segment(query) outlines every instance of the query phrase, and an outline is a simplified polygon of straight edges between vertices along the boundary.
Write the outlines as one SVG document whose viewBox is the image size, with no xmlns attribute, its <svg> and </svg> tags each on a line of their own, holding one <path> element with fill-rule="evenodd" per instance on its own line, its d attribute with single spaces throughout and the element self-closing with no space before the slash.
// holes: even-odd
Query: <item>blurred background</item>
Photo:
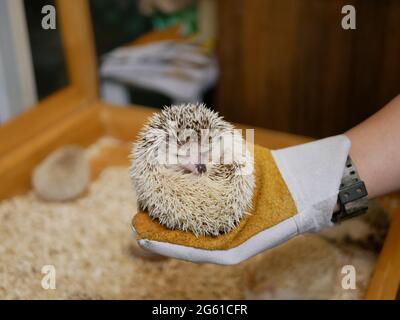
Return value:
<svg viewBox="0 0 400 320">
<path fill-rule="evenodd" d="M 343 132 L 374 113 L 400 92 L 400 2 L 395 0 L 335 0 L 331 1 L 315 0 L 196 0 L 90 0 L 90 6 L 95 37 L 101 97 L 108 102 L 120 105 L 140 104 L 159 108 L 172 103 L 203 101 L 218 111 L 229 120 L 276 130 L 315 137 L 322 137 Z M 43 5 L 54 4 L 53 0 L 0 0 L 0 122 L 6 121 L 68 84 L 59 29 L 43 30 L 41 23 L 43 16 Z M 351 4 L 356 8 L 356 30 L 343 30 L 342 25 L 342 6 Z"/>
</svg>

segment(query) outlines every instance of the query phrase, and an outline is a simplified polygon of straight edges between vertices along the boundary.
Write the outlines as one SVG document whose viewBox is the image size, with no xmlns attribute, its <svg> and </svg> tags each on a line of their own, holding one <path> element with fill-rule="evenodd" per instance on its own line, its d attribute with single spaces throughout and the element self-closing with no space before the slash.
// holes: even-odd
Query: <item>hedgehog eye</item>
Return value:
<svg viewBox="0 0 400 320">
<path fill-rule="evenodd" d="M 190 142 L 190 138 L 188 135 L 186 138 L 182 139 L 178 139 L 178 146 L 181 147 L 185 145 Z"/>
</svg>

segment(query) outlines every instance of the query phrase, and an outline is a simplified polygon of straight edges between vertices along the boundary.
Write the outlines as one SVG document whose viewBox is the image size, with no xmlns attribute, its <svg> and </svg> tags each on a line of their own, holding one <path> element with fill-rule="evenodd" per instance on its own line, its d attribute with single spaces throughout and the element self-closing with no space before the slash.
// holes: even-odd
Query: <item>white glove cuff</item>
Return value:
<svg viewBox="0 0 400 320">
<path fill-rule="evenodd" d="M 319 230 L 332 225 L 331 219 L 334 208 L 336 204 L 341 180 L 343 175 L 345 165 L 351 144 L 350 140 L 344 135 L 336 136 L 312 142 L 301 145 L 273 151 L 272 154 L 281 173 L 293 198 L 297 208 L 298 214 L 293 217 L 295 219 L 299 233 Z"/>
</svg>

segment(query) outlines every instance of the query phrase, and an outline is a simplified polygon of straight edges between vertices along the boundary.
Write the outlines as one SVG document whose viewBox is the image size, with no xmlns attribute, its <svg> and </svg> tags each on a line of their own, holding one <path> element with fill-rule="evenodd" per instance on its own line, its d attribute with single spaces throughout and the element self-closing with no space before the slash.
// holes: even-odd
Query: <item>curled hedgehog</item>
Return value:
<svg viewBox="0 0 400 320">
<path fill-rule="evenodd" d="M 240 132 L 216 113 L 201 104 L 187 104 L 166 107 L 159 113 L 154 114 L 139 134 L 138 140 L 133 146 L 131 155 L 132 163 L 130 172 L 140 207 L 167 228 L 193 232 L 196 236 L 205 235 L 217 236 L 233 229 L 250 208 L 255 181 L 253 174 L 253 157 Z"/>
</svg>

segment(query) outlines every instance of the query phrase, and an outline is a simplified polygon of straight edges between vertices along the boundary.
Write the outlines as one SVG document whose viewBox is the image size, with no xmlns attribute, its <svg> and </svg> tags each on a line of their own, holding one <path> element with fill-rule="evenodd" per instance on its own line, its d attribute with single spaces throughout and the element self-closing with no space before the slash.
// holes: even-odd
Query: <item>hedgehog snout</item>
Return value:
<svg viewBox="0 0 400 320">
<path fill-rule="evenodd" d="M 206 166 L 205 164 L 196 164 L 195 167 L 196 169 L 198 174 L 202 174 L 206 172 L 207 171 Z"/>
</svg>

